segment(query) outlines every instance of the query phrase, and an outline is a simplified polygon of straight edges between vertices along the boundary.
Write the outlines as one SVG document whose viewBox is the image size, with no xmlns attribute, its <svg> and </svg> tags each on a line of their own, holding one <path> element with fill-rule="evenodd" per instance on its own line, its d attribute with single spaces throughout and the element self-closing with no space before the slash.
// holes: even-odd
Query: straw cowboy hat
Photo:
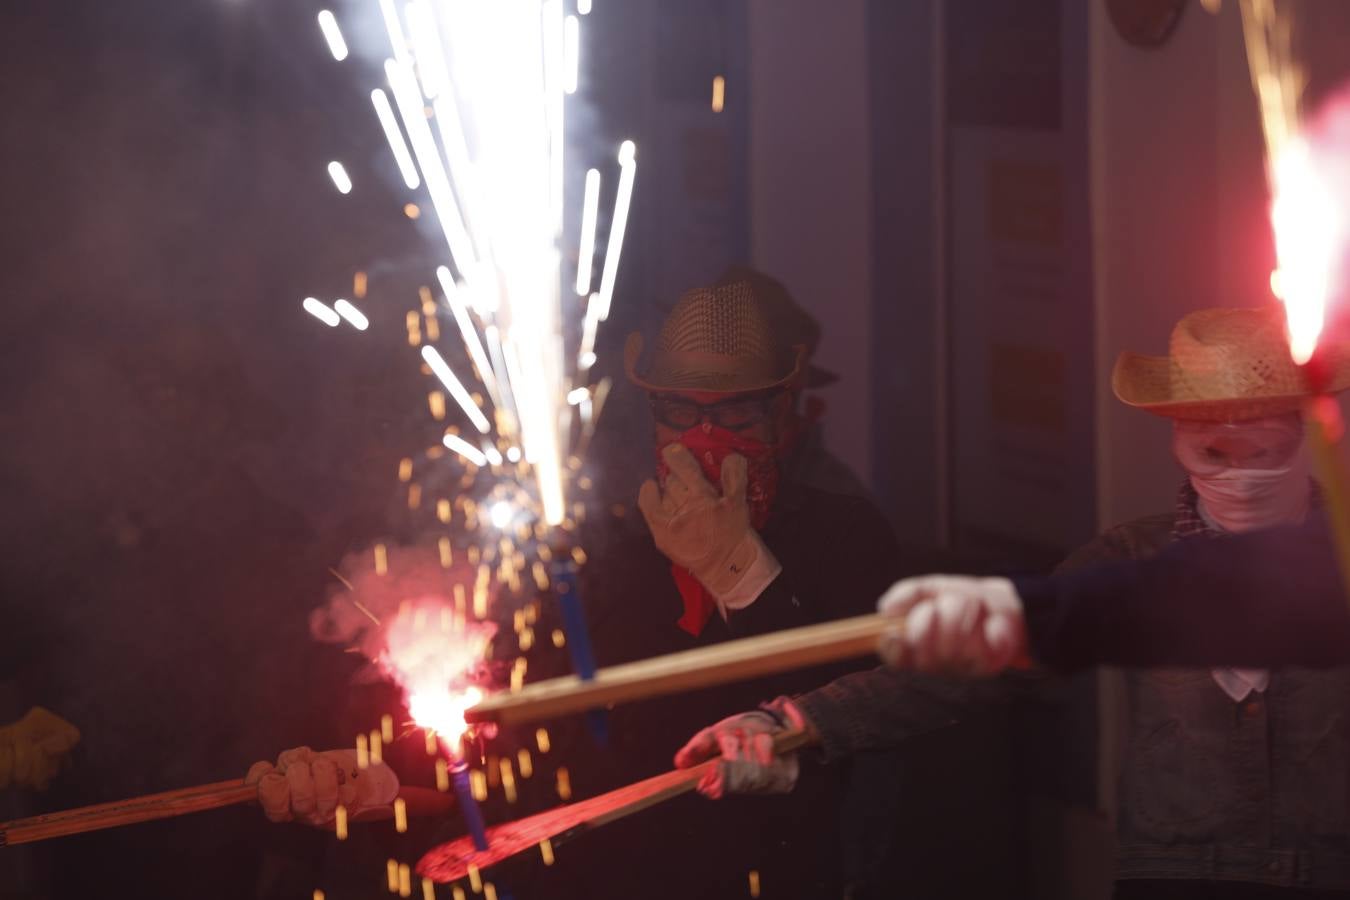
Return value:
<svg viewBox="0 0 1350 900">
<path fill-rule="evenodd" d="M 629 334 L 625 348 L 625 370 L 631 382 L 650 392 L 689 391 L 716 393 L 746 393 L 785 387 L 799 382 L 805 359 L 805 346 L 786 344 L 772 324 L 770 306 L 749 279 L 741 279 L 685 292 L 671 311 L 660 330 L 646 366 L 640 365 L 644 343 L 640 333 Z"/>
<path fill-rule="evenodd" d="M 1186 315 L 1172 330 L 1168 357 L 1153 357 L 1127 352 L 1118 357 L 1111 381 L 1116 397 L 1126 404 L 1169 418 L 1206 421 L 1242 421 L 1300 409 L 1308 394 L 1303 377 L 1289 357 L 1282 308 L 1273 306 L 1260 309 L 1208 309 Z M 1350 368 L 1344 348 L 1337 348 L 1331 362 L 1333 374 L 1329 390 L 1336 393 L 1350 387 Z"/>
</svg>

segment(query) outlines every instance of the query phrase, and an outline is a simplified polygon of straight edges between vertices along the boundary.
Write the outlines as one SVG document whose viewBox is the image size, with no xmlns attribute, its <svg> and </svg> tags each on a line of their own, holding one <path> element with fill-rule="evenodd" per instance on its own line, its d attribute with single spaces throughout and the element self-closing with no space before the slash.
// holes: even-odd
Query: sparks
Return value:
<svg viewBox="0 0 1350 900">
<path fill-rule="evenodd" d="M 302 306 L 304 310 L 330 327 L 336 327 L 341 321 L 338 313 L 314 297 L 308 297 L 303 300 Z"/>
<path fill-rule="evenodd" d="M 352 190 L 353 184 L 344 166 L 339 161 L 332 161 L 327 165 L 327 170 L 335 186 L 339 192 L 344 195 L 348 194 Z"/>
<path fill-rule="evenodd" d="M 317 18 L 320 29 L 334 59 L 340 62 L 346 59 L 348 55 L 348 49 L 334 14 L 326 9 L 319 12 Z"/>
<path fill-rule="evenodd" d="M 334 304 L 334 311 L 360 332 L 369 328 L 369 320 L 363 313 L 347 300 L 339 298 Z"/>
</svg>

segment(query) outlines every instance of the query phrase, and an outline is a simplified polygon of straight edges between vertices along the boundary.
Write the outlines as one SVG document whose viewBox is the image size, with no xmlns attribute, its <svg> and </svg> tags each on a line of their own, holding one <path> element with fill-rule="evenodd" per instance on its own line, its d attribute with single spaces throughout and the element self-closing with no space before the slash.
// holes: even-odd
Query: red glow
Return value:
<svg viewBox="0 0 1350 900">
<path fill-rule="evenodd" d="M 1341 217 L 1335 197 L 1317 167 L 1314 154 L 1303 138 L 1292 139 L 1274 162 L 1274 196 L 1271 211 L 1279 269 L 1273 274 L 1272 282 L 1285 306 L 1291 355 L 1296 363 L 1305 364 L 1314 353 L 1323 326 L 1333 271 L 1342 244 Z"/>
<path fill-rule="evenodd" d="M 378 661 L 382 669 L 404 688 L 410 713 L 418 726 L 434 729 L 438 737 L 451 752 L 457 753 L 459 743 L 467 730 L 463 713 L 482 698 L 482 691 L 473 682 L 495 628 L 489 625 L 477 624 L 448 628 L 442 626 L 448 619 L 440 614 L 449 605 L 439 597 L 426 597 L 402 605 L 393 619 L 386 622 L 384 634 L 385 646 Z"/>
</svg>

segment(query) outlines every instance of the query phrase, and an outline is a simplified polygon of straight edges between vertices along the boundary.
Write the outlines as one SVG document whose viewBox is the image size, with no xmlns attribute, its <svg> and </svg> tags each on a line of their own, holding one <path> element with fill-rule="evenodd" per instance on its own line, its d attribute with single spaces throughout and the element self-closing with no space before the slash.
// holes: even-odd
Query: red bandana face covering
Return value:
<svg viewBox="0 0 1350 900">
<path fill-rule="evenodd" d="M 694 455 L 709 482 L 720 491 L 722 462 L 734 452 L 747 460 L 747 499 L 753 527 L 760 531 L 767 521 L 776 495 L 779 477 L 778 452 L 774 445 L 745 437 L 727 429 L 704 423 L 684 431 L 677 440 Z M 682 629 L 695 636 L 700 634 L 716 608 L 716 601 L 688 569 L 672 563 L 672 573 L 684 604 L 684 613 L 677 623 Z M 670 471 L 657 448 L 657 471 L 659 483 L 664 487 Z"/>
</svg>

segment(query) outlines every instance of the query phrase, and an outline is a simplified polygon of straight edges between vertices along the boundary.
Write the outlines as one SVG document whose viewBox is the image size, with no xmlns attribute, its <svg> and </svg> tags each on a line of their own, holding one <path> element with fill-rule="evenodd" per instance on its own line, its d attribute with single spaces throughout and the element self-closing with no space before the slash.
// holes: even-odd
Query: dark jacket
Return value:
<svg viewBox="0 0 1350 900">
<path fill-rule="evenodd" d="M 781 493 L 761 536 L 784 570 L 748 609 L 731 612 L 726 622 L 716 613 L 696 638 L 677 626 L 683 607 L 668 562 L 639 522 L 631 522 L 626 536 L 606 544 L 585 566 L 580 593 L 589 618 L 597 663 L 604 666 L 872 611 L 880 594 L 903 574 L 899 550 L 885 518 L 867 501 L 792 485 Z M 838 772 L 804 772 L 800 790 L 786 797 L 735 797 L 713 804 L 696 795 L 681 797 L 558 847 L 556 866 L 546 869 L 534 862 L 503 870 L 497 881 L 520 897 L 747 897 L 750 871 L 757 871 L 764 896 L 816 898 L 841 895 L 838 807 L 845 792 Z M 553 744 L 546 765 L 566 765 L 576 799 L 582 799 L 670 769 L 675 751 L 697 731 L 725 717 L 751 709 L 767 697 L 796 692 L 848 670 L 835 665 L 614 708 L 607 715 L 608 741 L 600 747 L 581 717 L 548 724 Z M 556 801 L 551 774 L 536 775 L 515 816 Z M 530 679 L 554 674 L 531 663 Z"/>
<path fill-rule="evenodd" d="M 1166 668 L 1126 671 L 1127 704 L 1119 782 L 1120 809 L 1117 818 L 1117 877 L 1123 879 L 1201 879 L 1329 890 L 1350 890 L 1350 667 L 1316 671 L 1293 667 L 1272 672 L 1268 690 L 1236 702 L 1216 684 L 1208 668 Z M 1110 530 L 1067 561 L 1074 568 L 1105 561 L 1148 558 L 1173 542 L 1175 515 L 1142 518 Z M 1183 489 L 1182 504 L 1194 504 L 1194 494 Z M 1213 620 L 1209 628 L 1223 628 L 1227 616 Z"/>
<path fill-rule="evenodd" d="M 1065 672 L 1096 665 L 1148 666 L 1213 665 L 1264 667 L 1291 665 L 1319 667 L 1350 664 L 1350 616 L 1329 528 L 1322 516 L 1313 516 L 1305 525 L 1249 533 L 1215 541 L 1186 541 L 1170 545 L 1148 560 L 1107 562 L 1047 577 L 1022 577 L 1012 579 L 1023 604 L 1032 656 L 1044 666 Z"/>
</svg>

